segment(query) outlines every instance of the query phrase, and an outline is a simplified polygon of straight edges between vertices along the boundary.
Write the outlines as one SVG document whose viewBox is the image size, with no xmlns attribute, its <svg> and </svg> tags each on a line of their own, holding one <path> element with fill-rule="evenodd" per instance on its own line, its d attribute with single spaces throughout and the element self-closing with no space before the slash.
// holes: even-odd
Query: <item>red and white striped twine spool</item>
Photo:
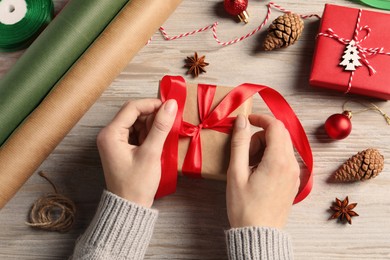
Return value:
<svg viewBox="0 0 390 260">
<path fill-rule="evenodd" d="M 273 2 L 269 2 L 267 5 L 267 14 L 263 22 L 256 28 L 252 31 L 242 36 L 229 41 L 224 42 L 220 40 L 217 34 L 217 30 L 218 22 L 215 22 L 212 24 L 199 29 L 184 33 L 174 36 L 169 36 L 164 27 L 160 27 L 159 29 L 165 40 L 174 40 L 189 36 L 198 33 L 212 29 L 212 33 L 215 40 L 219 45 L 226 46 L 231 45 L 246 39 L 250 37 L 256 33 L 261 30 L 268 21 L 271 15 L 271 11 L 272 7 L 282 12 L 287 13 L 292 12 Z M 299 15 L 303 19 L 314 17 L 321 19 L 320 15 L 314 14 L 307 15 Z M 149 39 L 148 43 L 151 41 Z"/>
</svg>

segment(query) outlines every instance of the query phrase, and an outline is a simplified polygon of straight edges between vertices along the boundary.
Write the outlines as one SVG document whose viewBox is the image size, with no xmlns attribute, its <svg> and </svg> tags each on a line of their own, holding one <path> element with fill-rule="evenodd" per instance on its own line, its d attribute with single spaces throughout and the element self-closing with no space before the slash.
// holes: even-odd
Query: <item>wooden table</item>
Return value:
<svg viewBox="0 0 390 260">
<path fill-rule="evenodd" d="M 329 177 L 344 161 L 357 152 L 370 147 L 378 148 L 388 159 L 390 155 L 390 128 L 380 115 L 371 111 L 355 115 L 353 119 L 353 131 L 349 137 L 340 141 L 330 141 L 323 128 L 324 121 L 332 114 L 341 112 L 343 102 L 352 97 L 334 92 L 312 88 L 308 83 L 315 38 L 320 20 L 312 18 L 305 21 L 305 29 L 301 38 L 294 46 L 278 51 L 264 52 L 261 47 L 265 34 L 265 27 L 261 32 L 242 42 L 228 47 L 220 47 L 214 40 L 210 31 L 174 41 L 164 41 L 157 31 L 152 42 L 144 48 L 116 79 L 103 95 L 40 167 L 58 186 L 61 192 L 72 198 L 78 206 L 77 221 L 70 233 L 62 234 L 33 230 L 24 224 L 31 204 L 40 196 L 51 191 L 50 185 L 36 174 L 30 179 L 0 213 L 0 259 L 66 259 L 72 252 L 76 238 L 84 231 L 93 216 L 104 185 L 103 175 L 95 142 L 96 135 L 109 121 L 126 100 L 156 96 L 159 80 L 165 74 L 185 75 L 184 58 L 196 52 L 207 57 L 207 74 L 203 74 L 195 81 L 199 82 L 233 86 L 245 82 L 262 83 L 270 86 L 282 93 L 294 109 L 306 130 L 312 146 L 315 162 L 313 191 L 306 200 L 293 207 L 286 230 L 292 237 L 296 259 L 390 259 L 390 175 L 389 160 L 385 159 L 385 169 L 378 178 L 352 184 L 335 184 L 328 181 Z M 224 230 L 228 228 L 225 200 L 225 183 L 179 177 L 177 193 L 156 202 L 154 207 L 161 211 L 153 237 L 145 259 L 226 259 L 224 236 Z M 223 41 L 246 34 L 261 23 L 266 13 L 265 1 L 249 1 L 250 24 L 246 25 L 236 23 L 231 17 L 226 15 L 220 0 L 184 0 L 182 4 L 164 25 L 171 35 L 192 30 L 219 21 L 218 34 Z M 353 225 L 343 225 L 334 221 L 328 221 L 330 214 L 329 207 L 336 196 L 343 199 L 347 194 L 352 202 L 359 202 L 356 210 L 360 216 L 353 219 Z M 282 0 L 277 3 L 298 13 L 322 13 L 325 1 L 319 0 L 298 2 Z M 20 56 L 22 52 L 10 53 L 0 53 L 0 76 L 4 75 Z M 360 102 L 373 102 L 390 114 L 390 103 L 356 96 Z M 269 113 L 260 99 L 255 99 L 254 110 L 259 113 Z M 67 0 L 54 0 L 57 13 L 63 7 Z M 337 4 L 360 7 L 352 1 L 334 0 Z M 273 9 L 272 20 L 281 13 Z M 361 109 L 353 105 L 352 110 Z M 192 80 L 188 75 L 184 78 Z"/>
</svg>

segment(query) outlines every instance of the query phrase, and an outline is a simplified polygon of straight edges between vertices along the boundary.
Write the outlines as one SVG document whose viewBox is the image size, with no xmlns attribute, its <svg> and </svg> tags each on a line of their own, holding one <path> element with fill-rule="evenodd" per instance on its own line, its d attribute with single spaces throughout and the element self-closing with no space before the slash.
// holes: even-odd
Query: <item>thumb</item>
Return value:
<svg viewBox="0 0 390 260">
<path fill-rule="evenodd" d="M 250 131 L 250 125 L 247 118 L 242 115 L 238 115 L 235 121 L 231 143 L 231 154 L 230 161 L 228 178 L 236 180 L 247 180 L 249 176 L 249 152 L 251 136 Z"/>
<path fill-rule="evenodd" d="M 177 101 L 172 99 L 165 102 L 160 108 L 155 117 L 151 128 L 142 146 L 147 148 L 148 150 L 156 153 L 161 154 L 166 139 L 174 123 L 177 111 Z"/>
</svg>

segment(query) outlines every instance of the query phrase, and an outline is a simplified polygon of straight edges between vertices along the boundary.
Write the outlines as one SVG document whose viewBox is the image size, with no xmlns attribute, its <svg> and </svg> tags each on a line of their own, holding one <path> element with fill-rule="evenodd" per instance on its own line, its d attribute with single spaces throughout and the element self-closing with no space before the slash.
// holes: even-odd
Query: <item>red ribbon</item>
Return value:
<svg viewBox="0 0 390 260">
<path fill-rule="evenodd" d="M 172 129 L 166 140 L 161 160 L 162 162 L 162 174 L 160 184 L 155 198 L 158 198 L 176 192 L 177 174 L 178 145 L 179 135 L 191 138 L 190 145 L 183 164 L 183 173 L 199 177 L 201 177 L 202 158 L 200 134 L 201 129 L 210 129 L 224 133 L 230 133 L 235 119 L 236 118 L 228 116 L 249 98 L 258 93 L 267 105 L 276 118 L 283 122 L 286 128 L 290 133 L 293 144 L 309 171 L 303 173 L 300 189 L 293 203 L 301 202 L 310 192 L 312 187 L 312 179 L 313 159 L 311 149 L 305 132 L 299 120 L 285 99 L 276 91 L 266 86 L 247 83 L 242 84 L 232 89 L 216 107 L 213 111 L 209 111 L 214 97 L 216 86 L 210 85 L 198 85 L 198 104 L 200 124 L 196 126 L 187 122 L 183 121 L 183 113 L 186 96 L 186 84 L 184 79 L 179 76 L 164 76 L 160 84 L 161 100 L 164 102 L 169 99 L 175 99 L 178 104 L 178 112 Z"/>
</svg>

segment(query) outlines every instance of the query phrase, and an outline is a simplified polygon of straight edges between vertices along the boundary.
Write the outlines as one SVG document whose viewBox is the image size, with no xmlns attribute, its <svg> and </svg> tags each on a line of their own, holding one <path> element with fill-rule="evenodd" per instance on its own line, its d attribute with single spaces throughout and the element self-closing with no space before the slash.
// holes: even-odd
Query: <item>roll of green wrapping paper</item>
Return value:
<svg viewBox="0 0 390 260">
<path fill-rule="evenodd" d="M 0 149 L 0 208 L 2 208 L 54 149 L 71 129 L 100 96 L 120 72 L 125 68 L 128 63 L 145 44 L 159 27 L 163 23 L 179 4 L 182 0 L 131 0 L 104 31 L 64 76 L 42 102 L 16 130 Z"/>
<path fill-rule="evenodd" d="M 359 1 L 368 5 L 379 9 L 390 10 L 390 0 L 361 0 Z"/>
<path fill-rule="evenodd" d="M 2 0 L 0 3 L 0 51 L 7 52 L 23 49 L 29 45 L 32 41 L 53 18 L 54 11 L 53 2 L 50 0 Z"/>
<path fill-rule="evenodd" d="M 0 81 L 0 146 L 23 120 L 27 116 L 31 113 L 55 84 L 104 29 L 111 20 L 129 0 L 71 0 L 26 51 L 23 55 L 11 69 Z"/>
</svg>

